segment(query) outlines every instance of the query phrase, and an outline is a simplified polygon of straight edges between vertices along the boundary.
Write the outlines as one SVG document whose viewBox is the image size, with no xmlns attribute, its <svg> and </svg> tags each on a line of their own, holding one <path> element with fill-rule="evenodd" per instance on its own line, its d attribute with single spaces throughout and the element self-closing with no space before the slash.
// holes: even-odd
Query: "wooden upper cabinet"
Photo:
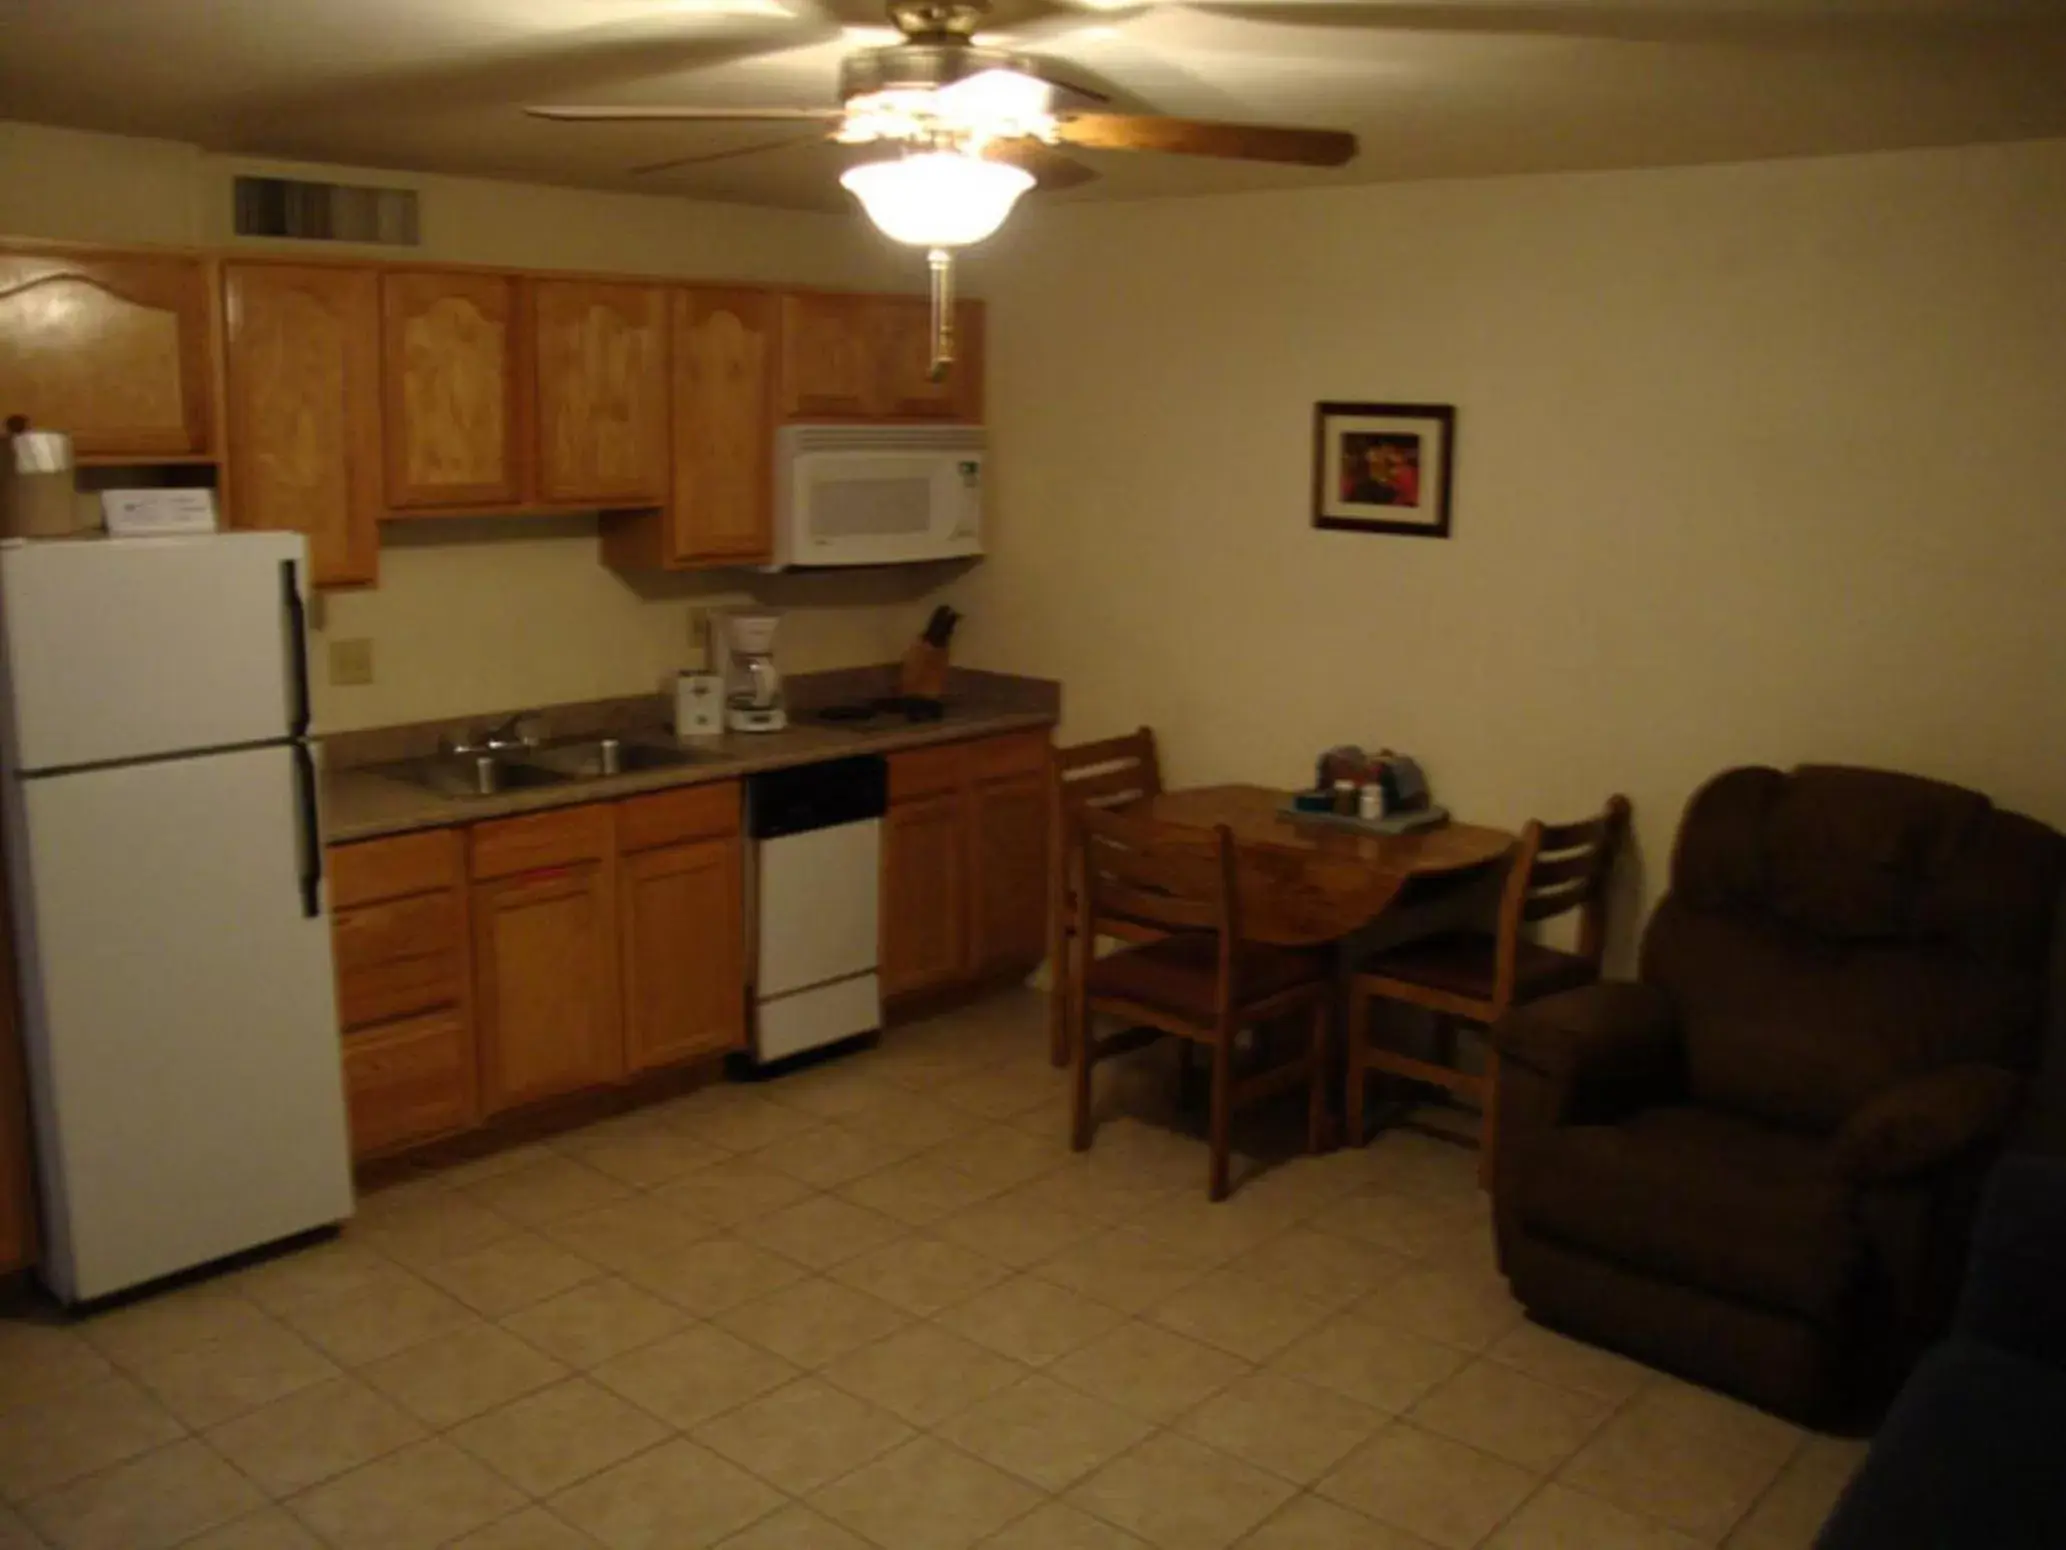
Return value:
<svg viewBox="0 0 2066 1550">
<path fill-rule="evenodd" d="M 664 286 L 572 280 L 538 280 L 530 287 L 537 394 L 537 497 L 546 502 L 658 506 L 667 498 L 669 478 L 668 289 Z"/>
<path fill-rule="evenodd" d="M 237 263 L 225 269 L 228 509 L 239 527 L 301 531 L 308 539 L 313 579 L 319 585 L 367 583 L 377 578 L 377 522 L 383 499 L 380 468 L 379 277 L 372 269 Z"/>
<path fill-rule="evenodd" d="M 67 432 L 79 457 L 109 460 L 204 456 L 214 449 L 210 264 L 196 257 L 0 250 L 0 418 L 23 414 L 37 427 Z"/>
<path fill-rule="evenodd" d="M 382 275 L 382 389 L 387 505 L 396 511 L 519 504 L 526 496 L 521 449 L 527 440 L 520 416 L 521 347 L 517 281 L 512 277 L 476 273 L 396 270 Z"/>
<path fill-rule="evenodd" d="M 878 413 L 880 372 L 877 357 L 879 327 L 875 296 L 799 292 L 782 297 L 782 339 L 781 406 L 785 419 L 870 418 Z"/>
<path fill-rule="evenodd" d="M 673 483 L 670 525 L 674 562 L 764 562 L 772 556 L 772 404 L 777 302 L 769 293 L 738 290 L 682 289 L 673 297 Z"/>
<path fill-rule="evenodd" d="M 983 307 L 979 301 L 962 301 L 956 308 L 957 359 L 942 381 L 931 380 L 933 343 L 930 300 L 923 297 L 877 297 L 875 353 L 880 372 L 876 413 L 887 419 L 936 420 L 979 423 L 982 417 L 983 347 Z"/>
</svg>

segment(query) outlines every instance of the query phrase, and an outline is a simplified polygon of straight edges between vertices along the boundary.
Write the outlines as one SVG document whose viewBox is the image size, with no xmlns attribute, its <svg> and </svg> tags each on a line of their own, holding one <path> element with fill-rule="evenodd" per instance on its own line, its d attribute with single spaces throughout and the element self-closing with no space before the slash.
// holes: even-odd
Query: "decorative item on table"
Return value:
<svg viewBox="0 0 2066 1550">
<path fill-rule="evenodd" d="M 1396 834 L 1445 824 L 1448 812 L 1431 802 L 1427 780 L 1417 761 L 1386 748 L 1373 755 L 1356 745 L 1341 745 L 1326 751 L 1317 761 L 1313 787 L 1293 794 L 1284 811 L 1290 817 L 1332 823 L 1370 833 Z"/>
<path fill-rule="evenodd" d="M 1450 536 L 1451 493 L 1456 421 L 1454 405 L 1321 402 L 1316 406 L 1312 524 L 1316 528 L 1443 538 Z"/>
</svg>

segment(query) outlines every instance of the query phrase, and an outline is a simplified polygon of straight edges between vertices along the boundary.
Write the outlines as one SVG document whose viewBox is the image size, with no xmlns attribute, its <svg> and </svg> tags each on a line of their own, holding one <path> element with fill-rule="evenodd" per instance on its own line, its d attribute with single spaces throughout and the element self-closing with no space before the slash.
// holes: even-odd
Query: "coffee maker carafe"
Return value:
<svg viewBox="0 0 2066 1550">
<path fill-rule="evenodd" d="M 772 610 L 735 610 L 713 616 L 712 663 L 724 682 L 726 728 L 739 732 L 775 732 L 788 726 L 781 677 L 772 655 L 781 615 Z"/>
</svg>

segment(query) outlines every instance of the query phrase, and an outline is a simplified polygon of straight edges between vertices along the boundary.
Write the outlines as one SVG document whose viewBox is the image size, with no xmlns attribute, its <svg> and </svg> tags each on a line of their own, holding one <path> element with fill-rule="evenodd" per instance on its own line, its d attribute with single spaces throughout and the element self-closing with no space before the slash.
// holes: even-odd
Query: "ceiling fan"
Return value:
<svg viewBox="0 0 2066 1550">
<path fill-rule="evenodd" d="M 850 52 L 839 67 L 840 106 L 823 108 L 709 109 L 661 106 L 533 106 L 527 113 L 560 122 L 748 122 L 823 125 L 827 138 L 846 145 L 891 145 L 893 154 L 852 167 L 840 178 L 877 226 L 894 240 L 927 249 L 933 280 L 935 378 L 953 364 L 952 254 L 995 233 L 1023 193 L 1037 185 L 1067 188 L 1097 175 L 1055 148 L 1065 146 L 1107 151 L 1144 151 L 1322 167 L 1344 166 L 1358 153 L 1355 135 L 1339 131 L 1237 124 L 1100 110 L 1109 99 L 1069 80 L 1066 65 L 975 41 L 990 12 L 988 0 L 891 0 L 887 11 L 902 41 Z M 690 156 L 645 171 L 707 159 Z"/>
</svg>

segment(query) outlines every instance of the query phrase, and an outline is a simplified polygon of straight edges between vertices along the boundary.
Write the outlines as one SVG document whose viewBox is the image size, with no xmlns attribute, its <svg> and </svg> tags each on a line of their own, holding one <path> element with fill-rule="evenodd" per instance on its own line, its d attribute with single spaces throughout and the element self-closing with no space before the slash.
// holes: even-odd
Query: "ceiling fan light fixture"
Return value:
<svg viewBox="0 0 2066 1550">
<path fill-rule="evenodd" d="M 1019 198 L 1035 185 L 1035 178 L 1020 167 L 948 151 L 930 151 L 856 166 L 843 173 L 841 183 L 856 197 L 875 226 L 894 241 L 921 248 L 951 250 L 981 242 L 1000 228 Z"/>
</svg>

